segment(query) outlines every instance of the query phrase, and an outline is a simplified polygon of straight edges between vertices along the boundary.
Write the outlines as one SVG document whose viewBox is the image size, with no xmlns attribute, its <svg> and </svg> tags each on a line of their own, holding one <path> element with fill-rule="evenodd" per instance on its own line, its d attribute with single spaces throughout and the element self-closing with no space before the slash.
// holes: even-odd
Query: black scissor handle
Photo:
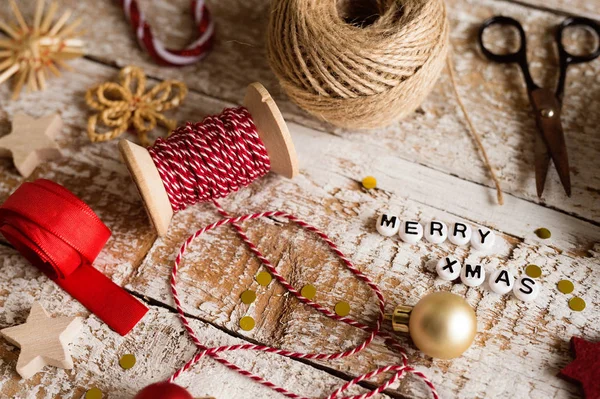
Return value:
<svg viewBox="0 0 600 399">
<path fill-rule="evenodd" d="M 522 71 L 528 91 L 536 90 L 538 87 L 534 82 L 529 71 L 527 60 L 527 49 L 525 32 L 521 24 L 516 20 L 512 18 L 504 16 L 495 16 L 485 20 L 479 30 L 478 38 L 479 44 L 484 55 L 489 59 L 498 63 L 517 63 Z M 517 29 L 519 34 L 520 44 L 518 49 L 514 52 L 506 54 L 498 54 L 491 51 L 484 45 L 483 37 L 485 30 L 494 25 L 503 26 L 511 26 Z"/>
<path fill-rule="evenodd" d="M 526 38 L 524 30 L 521 24 L 516 20 L 512 18 L 504 16 L 494 16 L 484 21 L 479 30 L 478 39 L 481 50 L 486 57 L 494 62 L 503 63 L 517 63 L 521 64 L 526 62 Z M 501 26 L 511 26 L 516 28 L 519 34 L 520 42 L 519 48 L 514 52 L 506 54 L 498 54 L 493 52 L 486 47 L 484 43 L 483 36 L 486 29 L 494 25 Z"/>
<path fill-rule="evenodd" d="M 558 27 L 556 34 L 557 45 L 560 59 L 567 64 L 574 64 L 592 61 L 600 56 L 600 25 L 596 22 L 590 19 L 581 17 L 571 17 L 564 20 Z M 593 31 L 594 31 L 598 38 L 595 50 L 590 53 L 582 55 L 573 55 L 566 50 L 563 44 L 563 36 L 564 30 L 568 27 L 579 27 L 588 28 Z"/>
</svg>

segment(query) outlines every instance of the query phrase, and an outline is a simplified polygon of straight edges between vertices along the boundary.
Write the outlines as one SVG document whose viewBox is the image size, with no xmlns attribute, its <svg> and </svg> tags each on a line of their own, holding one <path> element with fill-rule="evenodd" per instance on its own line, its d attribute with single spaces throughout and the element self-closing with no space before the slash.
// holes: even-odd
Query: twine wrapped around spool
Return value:
<svg viewBox="0 0 600 399">
<path fill-rule="evenodd" d="M 444 66 L 448 47 L 449 28 L 444 0 L 280 0 L 273 3 L 268 38 L 269 59 L 272 68 L 289 97 L 301 107 L 319 118 L 338 126 L 350 128 L 374 128 L 388 125 L 414 111 L 432 89 Z"/>
</svg>

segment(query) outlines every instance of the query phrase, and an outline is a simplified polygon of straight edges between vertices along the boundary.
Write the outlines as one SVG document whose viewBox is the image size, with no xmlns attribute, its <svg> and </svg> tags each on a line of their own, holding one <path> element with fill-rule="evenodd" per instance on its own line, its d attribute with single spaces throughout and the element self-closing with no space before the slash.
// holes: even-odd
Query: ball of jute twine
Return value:
<svg viewBox="0 0 600 399">
<path fill-rule="evenodd" d="M 388 125 L 414 111 L 432 89 L 444 66 L 448 45 L 449 27 L 443 0 L 279 0 L 273 3 L 268 39 L 269 58 L 271 66 L 288 96 L 302 108 L 324 120 L 338 126 L 350 128 L 374 128 Z M 357 10 L 362 17 L 352 17 Z"/>
<path fill-rule="evenodd" d="M 279 0 L 273 2 L 267 41 L 270 65 L 288 96 L 302 108 L 321 119 L 338 126 L 348 128 L 375 128 L 389 125 L 411 113 L 419 106 L 432 89 L 445 65 L 449 68 L 451 82 L 468 127 L 497 190 L 497 198 L 500 205 L 504 202 L 500 183 L 490 162 L 478 132 L 475 128 L 460 97 L 449 53 L 449 27 L 444 0 Z"/>
</svg>

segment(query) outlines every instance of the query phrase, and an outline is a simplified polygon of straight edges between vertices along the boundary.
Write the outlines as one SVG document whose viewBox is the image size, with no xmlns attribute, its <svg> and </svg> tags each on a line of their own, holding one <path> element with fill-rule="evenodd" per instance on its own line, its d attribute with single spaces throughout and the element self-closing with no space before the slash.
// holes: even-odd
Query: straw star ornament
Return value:
<svg viewBox="0 0 600 399">
<path fill-rule="evenodd" d="M 14 0 L 8 0 L 15 20 L 10 22 L 0 21 L 0 28 L 9 38 L 0 39 L 0 84 L 14 76 L 13 99 L 17 98 L 26 83 L 28 91 L 44 90 L 49 73 L 60 76 L 59 67 L 71 70 L 66 61 L 83 56 L 83 41 L 78 38 L 82 33 L 75 31 L 81 23 L 81 18 L 69 23 L 72 11 L 67 9 L 58 20 L 54 21 L 58 6 L 56 2 L 52 2 L 45 13 L 45 0 L 37 0 L 34 17 L 32 23 L 27 23 Z"/>
<path fill-rule="evenodd" d="M 150 142 L 147 134 L 159 124 L 165 127 L 169 133 L 176 127 L 177 121 L 164 117 L 163 112 L 179 106 L 187 94 L 187 86 L 182 82 L 174 80 L 166 80 L 146 91 L 146 76 L 141 68 L 133 66 L 127 66 L 119 72 L 119 83 L 111 82 L 106 82 L 91 88 L 86 92 L 86 102 L 89 107 L 99 112 L 91 116 L 88 120 L 88 136 L 92 142 L 97 142 L 111 140 L 119 136 L 129 129 L 137 133 L 140 144 L 144 146 L 149 146 Z M 104 125 L 98 132 L 97 125 Z"/>
</svg>

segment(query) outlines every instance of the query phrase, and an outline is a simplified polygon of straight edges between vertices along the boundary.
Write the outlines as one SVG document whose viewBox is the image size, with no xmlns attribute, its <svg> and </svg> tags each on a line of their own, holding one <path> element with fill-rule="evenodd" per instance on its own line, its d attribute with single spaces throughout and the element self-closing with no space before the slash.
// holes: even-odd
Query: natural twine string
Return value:
<svg viewBox="0 0 600 399">
<path fill-rule="evenodd" d="M 443 68 L 448 46 L 449 28 L 444 0 L 364 0 L 363 5 L 372 5 L 370 12 L 379 17 L 369 25 L 357 26 L 358 22 L 349 20 L 347 3 L 359 2 L 336 0 L 281 0 L 273 2 L 268 37 L 268 52 L 271 66 L 289 97 L 301 107 L 319 118 L 339 126 L 349 128 L 373 128 L 385 126 L 413 112 L 421 103 L 434 86 Z"/>
<path fill-rule="evenodd" d="M 458 91 L 458 86 L 456 80 L 454 68 L 451 57 L 451 51 L 446 60 L 453 89 L 458 103 L 467 122 L 468 127 L 472 137 L 481 153 L 485 164 L 495 185 L 497 193 L 497 200 L 500 205 L 504 205 L 504 198 L 499 179 L 497 177 L 494 169 L 489 159 L 486 151 L 481 140 L 480 135 L 473 123 Z"/>
</svg>

